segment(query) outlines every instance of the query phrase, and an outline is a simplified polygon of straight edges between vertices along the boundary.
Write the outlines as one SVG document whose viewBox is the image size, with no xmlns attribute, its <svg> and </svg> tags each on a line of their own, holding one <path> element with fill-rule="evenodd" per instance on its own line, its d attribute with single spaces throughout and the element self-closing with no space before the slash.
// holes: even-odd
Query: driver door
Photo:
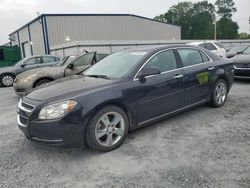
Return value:
<svg viewBox="0 0 250 188">
<path fill-rule="evenodd" d="M 172 112 L 183 107 L 184 103 L 184 93 L 182 75 L 183 77 L 183 71 L 180 69 L 173 50 L 167 50 L 157 54 L 150 59 L 144 67 L 157 67 L 161 72 L 161 74 L 146 77 L 142 80 L 138 79 L 135 80 L 134 84 L 137 89 L 136 95 L 136 99 L 137 119 L 139 125 L 149 122 L 151 120 L 159 118 Z"/>
<path fill-rule="evenodd" d="M 81 56 L 73 62 L 69 64 L 66 68 L 64 72 L 64 76 L 66 77 L 67 76 L 75 75 L 79 74 L 88 68 L 95 63 L 95 54 L 96 54 L 94 51 L 93 53 L 89 53 L 82 56 Z"/>
</svg>

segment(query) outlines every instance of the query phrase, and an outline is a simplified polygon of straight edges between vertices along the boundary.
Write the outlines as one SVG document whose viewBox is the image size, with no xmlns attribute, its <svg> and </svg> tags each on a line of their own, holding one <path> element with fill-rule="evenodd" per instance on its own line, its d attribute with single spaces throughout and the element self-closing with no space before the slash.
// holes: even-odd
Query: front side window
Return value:
<svg viewBox="0 0 250 188">
<path fill-rule="evenodd" d="M 205 48 L 209 50 L 217 50 L 217 49 L 213 44 L 209 42 L 210 43 L 204 43 Z"/>
<path fill-rule="evenodd" d="M 36 58 L 32 58 L 26 61 L 25 63 L 26 65 L 30 65 L 39 64 L 41 62 L 41 58 L 39 57 L 34 57 Z"/>
<path fill-rule="evenodd" d="M 78 67 L 83 66 L 92 65 L 90 64 L 94 61 L 93 60 L 95 53 L 91 53 L 84 55 L 78 58 L 73 64 L 74 67 Z"/>
<path fill-rule="evenodd" d="M 183 63 L 184 68 L 185 67 L 199 64 L 203 63 L 203 60 L 199 51 L 200 50 L 192 49 L 179 49 L 177 50 Z"/>
<path fill-rule="evenodd" d="M 164 72 L 172 70 L 177 68 L 177 65 L 175 56 L 173 50 L 169 50 L 167 51 L 161 52 L 157 54 L 151 59 L 148 62 L 144 67 L 156 67 L 162 72 Z"/>
<path fill-rule="evenodd" d="M 131 51 L 127 50 L 129 51 L 123 51 L 117 52 L 108 56 L 101 60 L 97 63 L 84 72 L 84 75 L 104 75 L 110 78 L 121 78 L 125 75 L 142 59 L 147 53 L 146 51 Z"/>
</svg>

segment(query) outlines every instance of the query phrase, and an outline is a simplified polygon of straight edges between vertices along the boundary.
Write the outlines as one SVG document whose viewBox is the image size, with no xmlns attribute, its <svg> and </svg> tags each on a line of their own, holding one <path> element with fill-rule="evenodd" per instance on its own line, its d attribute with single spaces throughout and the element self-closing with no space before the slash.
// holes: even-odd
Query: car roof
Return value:
<svg viewBox="0 0 250 188">
<path fill-rule="evenodd" d="M 200 49 L 202 48 L 193 45 L 185 44 L 172 44 L 170 45 L 163 45 L 143 47 L 137 47 L 125 49 L 125 50 L 130 51 L 148 51 L 146 52 L 155 51 L 161 50 L 165 49 L 178 48 L 193 47 L 192 48 Z"/>
</svg>

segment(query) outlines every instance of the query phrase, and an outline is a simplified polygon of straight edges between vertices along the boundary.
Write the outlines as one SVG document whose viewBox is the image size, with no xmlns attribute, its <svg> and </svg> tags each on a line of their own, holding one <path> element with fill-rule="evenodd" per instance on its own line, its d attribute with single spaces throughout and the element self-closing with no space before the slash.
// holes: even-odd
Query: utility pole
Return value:
<svg viewBox="0 0 250 188">
<path fill-rule="evenodd" d="M 214 40 L 217 40 L 217 21 L 215 19 L 214 28 Z"/>
</svg>

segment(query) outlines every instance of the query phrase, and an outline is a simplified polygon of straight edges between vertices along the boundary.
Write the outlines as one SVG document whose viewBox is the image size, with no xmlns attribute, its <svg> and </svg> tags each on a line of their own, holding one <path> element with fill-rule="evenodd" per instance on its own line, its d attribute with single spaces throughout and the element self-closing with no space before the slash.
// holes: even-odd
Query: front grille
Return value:
<svg viewBox="0 0 250 188">
<path fill-rule="evenodd" d="M 21 100 L 20 100 L 18 104 L 18 108 L 24 111 L 28 112 L 32 112 L 34 110 L 35 106 L 32 105 L 24 102 Z"/>
<path fill-rule="evenodd" d="M 17 92 L 24 92 L 26 90 L 24 89 L 16 89 Z"/>
<path fill-rule="evenodd" d="M 243 64 L 235 64 L 235 67 L 238 68 L 250 68 L 250 64 L 245 64 L 241 63 Z"/>
</svg>

